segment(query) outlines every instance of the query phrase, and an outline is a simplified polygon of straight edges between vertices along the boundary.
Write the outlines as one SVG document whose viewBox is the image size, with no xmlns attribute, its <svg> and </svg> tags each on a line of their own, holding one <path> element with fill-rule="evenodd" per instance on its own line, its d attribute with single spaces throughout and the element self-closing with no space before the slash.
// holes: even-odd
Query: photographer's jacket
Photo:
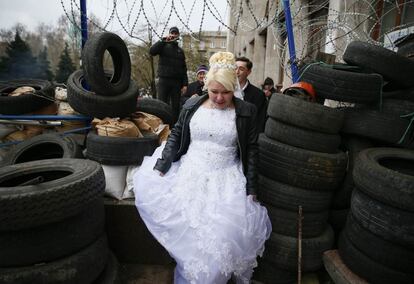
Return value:
<svg viewBox="0 0 414 284">
<path fill-rule="evenodd" d="M 162 78 L 166 78 L 175 79 L 181 80 L 183 86 L 188 86 L 187 69 L 185 59 L 185 55 L 182 49 L 178 45 L 178 41 L 173 41 L 167 42 L 164 37 L 163 40 L 159 41 L 152 45 L 149 52 L 153 56 L 159 55 L 158 77 Z"/>
<path fill-rule="evenodd" d="M 255 194 L 256 190 L 257 171 L 256 169 L 257 165 L 258 149 L 257 142 L 258 136 L 256 128 L 256 109 L 254 105 L 234 97 L 233 99 L 235 107 L 236 117 L 236 123 L 238 140 L 239 156 L 242 162 L 244 174 L 247 180 L 246 188 L 247 194 Z M 158 159 L 154 169 L 158 170 L 163 173 L 167 172 L 171 166 L 172 162 L 178 161 L 187 151 L 190 143 L 190 133 L 189 124 L 192 117 L 195 112 L 208 97 L 207 94 L 202 96 L 189 99 L 184 105 L 178 121 L 172 130 L 162 154 L 162 158 Z M 220 127 L 219 122 L 216 127 Z"/>
</svg>

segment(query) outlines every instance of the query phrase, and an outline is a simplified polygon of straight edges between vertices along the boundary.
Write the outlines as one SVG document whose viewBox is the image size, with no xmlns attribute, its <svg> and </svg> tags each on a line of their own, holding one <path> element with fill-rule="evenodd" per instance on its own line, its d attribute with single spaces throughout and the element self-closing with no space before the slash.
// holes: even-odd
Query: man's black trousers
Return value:
<svg viewBox="0 0 414 284">
<path fill-rule="evenodd" d="M 158 98 L 171 106 L 174 118 L 174 124 L 178 119 L 178 118 L 180 110 L 180 101 L 181 93 L 182 81 L 176 79 L 168 78 L 159 78 L 158 85 Z"/>
</svg>

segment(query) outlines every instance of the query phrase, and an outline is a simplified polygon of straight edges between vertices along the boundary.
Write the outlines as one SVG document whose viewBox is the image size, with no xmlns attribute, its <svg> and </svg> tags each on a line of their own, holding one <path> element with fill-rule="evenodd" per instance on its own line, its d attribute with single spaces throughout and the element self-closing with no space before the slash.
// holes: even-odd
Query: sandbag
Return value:
<svg viewBox="0 0 414 284">
<path fill-rule="evenodd" d="M 140 131 L 136 125 L 131 121 L 125 119 L 113 118 L 105 118 L 101 120 L 96 118 L 92 121 L 92 125 L 97 129 L 97 133 L 99 136 L 120 137 L 144 137 Z"/>
</svg>

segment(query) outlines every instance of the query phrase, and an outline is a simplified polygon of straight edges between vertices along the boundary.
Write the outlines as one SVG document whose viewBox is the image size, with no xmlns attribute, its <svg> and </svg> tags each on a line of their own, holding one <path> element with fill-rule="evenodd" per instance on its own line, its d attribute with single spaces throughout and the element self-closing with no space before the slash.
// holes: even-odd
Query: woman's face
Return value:
<svg viewBox="0 0 414 284">
<path fill-rule="evenodd" d="M 207 87 L 208 87 L 208 93 L 210 102 L 213 107 L 219 109 L 223 109 L 232 106 L 233 102 L 232 101 L 234 93 L 233 92 L 226 89 L 223 85 L 216 81 L 211 81 Z"/>
</svg>

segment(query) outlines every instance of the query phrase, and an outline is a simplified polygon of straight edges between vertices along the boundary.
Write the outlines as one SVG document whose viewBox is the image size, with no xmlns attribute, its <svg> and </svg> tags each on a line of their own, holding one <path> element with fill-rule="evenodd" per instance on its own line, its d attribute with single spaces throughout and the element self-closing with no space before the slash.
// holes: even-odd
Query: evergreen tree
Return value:
<svg viewBox="0 0 414 284">
<path fill-rule="evenodd" d="M 53 80 L 53 74 L 50 68 L 50 63 L 47 56 L 48 56 L 47 47 L 45 46 L 43 50 L 39 54 L 37 63 L 38 67 L 38 72 L 36 77 L 40 79 L 49 80 L 49 81 Z"/>
<path fill-rule="evenodd" d="M 74 72 L 75 68 L 71 58 L 69 52 L 68 44 L 66 42 L 65 47 L 60 57 L 60 60 L 58 64 L 58 69 L 56 73 L 56 81 L 60 83 L 65 83 L 70 74 Z"/>
<path fill-rule="evenodd" d="M 15 36 L 15 40 L 9 43 L 6 49 L 6 57 L 3 57 L 0 65 L 2 68 L 0 76 L 4 79 L 31 78 L 34 77 L 37 71 L 37 65 L 36 58 L 32 56 L 31 48 L 25 43 L 20 36 L 20 34 L 17 30 Z"/>
</svg>

